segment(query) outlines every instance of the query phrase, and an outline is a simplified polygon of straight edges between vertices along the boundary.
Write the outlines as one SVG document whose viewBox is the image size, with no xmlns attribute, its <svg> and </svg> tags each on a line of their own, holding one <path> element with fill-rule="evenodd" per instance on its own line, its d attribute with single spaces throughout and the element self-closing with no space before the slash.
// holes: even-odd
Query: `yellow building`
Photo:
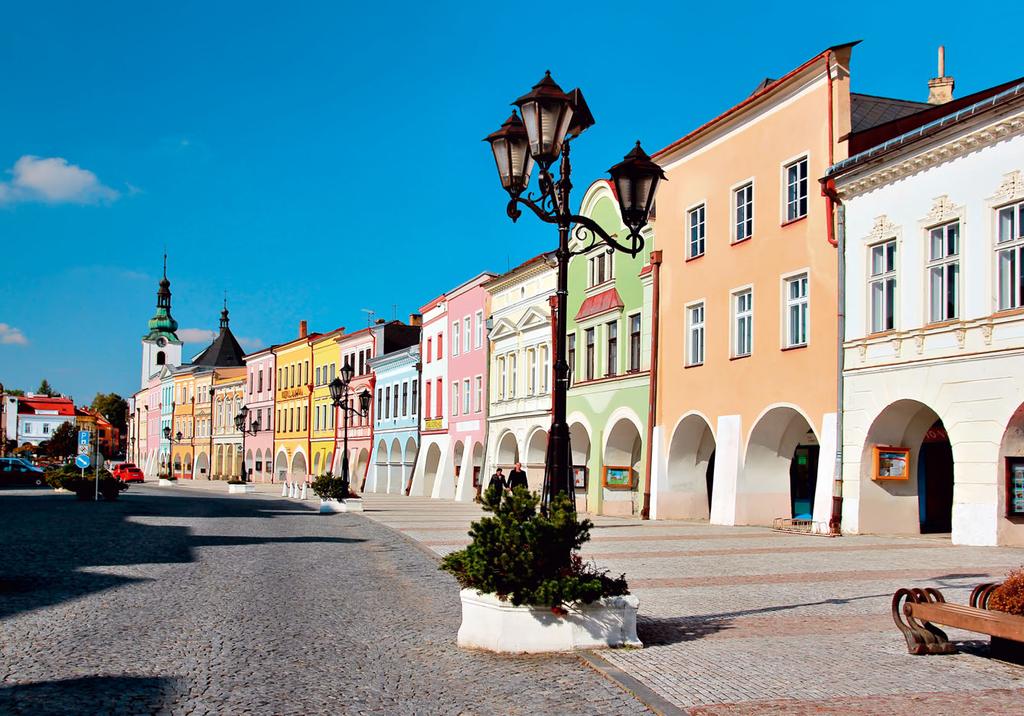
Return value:
<svg viewBox="0 0 1024 716">
<path fill-rule="evenodd" d="M 194 373 L 193 378 L 194 397 L 193 408 L 193 418 L 195 426 L 193 442 L 194 446 L 194 469 L 192 475 L 193 479 L 209 479 L 212 475 L 211 470 L 213 450 L 212 439 L 212 425 L 213 421 L 212 410 L 211 393 L 213 382 L 213 370 L 207 370 Z"/>
<path fill-rule="evenodd" d="M 312 389 L 311 451 L 312 468 L 311 475 L 315 476 L 328 472 L 334 472 L 333 465 L 337 436 L 337 411 L 334 407 L 330 395 L 329 384 L 338 374 L 340 366 L 340 350 L 336 338 L 345 332 L 343 327 L 317 337 L 312 343 L 313 364 Z"/>
<path fill-rule="evenodd" d="M 305 482 L 309 480 L 311 444 L 310 420 L 312 393 L 313 342 L 321 336 L 315 333 L 307 335 L 306 322 L 301 320 L 298 339 L 274 347 L 276 370 L 275 395 L 274 473 L 276 480 L 283 482 Z"/>
<path fill-rule="evenodd" d="M 195 392 L 195 373 L 191 365 L 177 370 L 173 378 L 174 401 L 171 426 L 172 430 L 171 451 L 172 474 L 179 479 L 190 479 L 194 476 L 192 470 L 195 454 L 195 418 L 194 414 Z M 181 438 L 176 437 L 180 434 Z"/>
<path fill-rule="evenodd" d="M 213 436 L 212 440 L 213 468 L 213 479 L 227 480 L 241 477 L 243 448 L 242 434 L 235 426 L 234 419 L 243 404 L 243 388 L 245 383 L 246 373 L 244 366 L 228 368 L 218 368 L 214 370 L 212 385 Z"/>
</svg>

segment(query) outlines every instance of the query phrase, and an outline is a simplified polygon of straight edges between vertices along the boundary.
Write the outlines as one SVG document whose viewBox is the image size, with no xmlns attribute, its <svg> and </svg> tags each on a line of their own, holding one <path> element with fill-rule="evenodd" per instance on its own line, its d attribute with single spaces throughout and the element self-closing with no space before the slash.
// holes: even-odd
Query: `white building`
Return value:
<svg viewBox="0 0 1024 716">
<path fill-rule="evenodd" d="M 927 124 L 834 166 L 830 173 L 842 205 L 839 211 L 840 237 L 845 228 L 845 300 L 843 468 L 843 529 L 848 532 L 881 533 L 951 532 L 953 543 L 979 545 L 1024 544 L 1024 85 L 998 87 L 929 111 Z"/>
<path fill-rule="evenodd" d="M 447 390 L 448 383 L 447 338 L 447 299 L 443 294 L 419 309 L 422 316 L 422 329 L 420 343 L 421 384 L 422 388 L 419 421 L 420 440 L 409 493 L 413 496 L 453 498 L 455 485 L 448 430 L 448 415 Z"/>
<path fill-rule="evenodd" d="M 485 487 L 490 476 L 499 465 L 507 476 L 514 462 L 521 462 L 527 473 L 530 490 L 541 491 L 543 484 L 545 460 L 551 419 L 552 401 L 550 381 L 539 379 L 535 371 L 542 370 L 539 362 L 528 360 L 528 356 L 550 355 L 553 334 L 550 299 L 556 294 L 556 275 L 552 254 L 546 253 L 535 257 L 484 285 L 491 296 L 490 333 L 490 367 L 488 425 L 483 483 Z"/>
</svg>

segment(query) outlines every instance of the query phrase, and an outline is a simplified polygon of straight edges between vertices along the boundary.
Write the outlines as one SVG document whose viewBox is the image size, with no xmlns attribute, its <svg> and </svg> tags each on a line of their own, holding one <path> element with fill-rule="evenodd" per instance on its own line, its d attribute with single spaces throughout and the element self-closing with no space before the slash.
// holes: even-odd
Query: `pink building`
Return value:
<svg viewBox="0 0 1024 716">
<path fill-rule="evenodd" d="M 411 494 L 468 501 L 472 500 L 482 479 L 487 421 L 488 343 L 486 333 L 489 294 L 481 286 L 495 275 L 486 271 L 465 282 L 423 307 L 423 330 L 421 342 L 423 390 L 423 408 L 421 414 L 421 444 Z"/>
<path fill-rule="evenodd" d="M 245 466 L 250 470 L 249 477 L 254 482 L 274 482 L 273 465 L 274 437 L 274 400 L 275 356 L 272 346 L 245 356 L 245 361 L 247 373 L 244 391 L 244 404 L 249 410 L 249 430 L 258 422 L 259 427 L 255 434 L 246 434 L 245 439 Z"/>
<path fill-rule="evenodd" d="M 145 402 L 143 408 L 143 417 L 145 421 L 147 433 L 146 442 L 146 454 L 143 463 L 139 465 L 148 480 L 157 477 L 161 468 L 161 446 L 163 442 L 161 414 L 161 379 L 158 373 L 149 379 L 147 388 L 145 392 Z"/>
</svg>

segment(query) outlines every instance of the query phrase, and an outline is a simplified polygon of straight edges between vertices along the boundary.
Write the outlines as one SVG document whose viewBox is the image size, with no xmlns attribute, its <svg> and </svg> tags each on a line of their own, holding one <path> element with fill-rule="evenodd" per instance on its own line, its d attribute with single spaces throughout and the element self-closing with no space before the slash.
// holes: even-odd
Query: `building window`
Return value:
<svg viewBox="0 0 1024 716">
<path fill-rule="evenodd" d="M 418 379 L 414 379 L 411 384 L 411 396 L 410 407 L 412 415 L 416 415 L 418 408 L 417 391 L 418 393 Z"/>
<path fill-rule="evenodd" d="M 702 204 L 688 211 L 688 258 L 694 258 L 705 254 L 705 205 Z"/>
<path fill-rule="evenodd" d="M 433 347 L 432 338 L 428 338 L 427 340 L 426 361 L 427 363 L 431 362 L 432 358 L 432 353 Z"/>
<path fill-rule="evenodd" d="M 614 278 L 613 271 L 613 264 L 612 255 L 607 251 L 602 249 L 594 256 L 589 259 L 589 286 L 594 286 L 602 284 Z"/>
<path fill-rule="evenodd" d="M 387 386 L 385 389 L 384 409 L 383 418 L 390 418 L 391 391 L 391 387 Z M 381 416 L 381 414 L 378 410 L 378 416 Z"/>
<path fill-rule="evenodd" d="M 541 393 L 547 393 L 549 390 L 549 378 L 550 374 L 549 357 L 548 358 L 549 350 L 547 343 L 540 346 L 540 359 L 539 363 L 540 379 L 539 381 Z"/>
<path fill-rule="evenodd" d="M 808 277 L 806 273 L 785 280 L 786 304 L 786 347 L 793 347 L 803 346 L 807 344 L 808 320 Z"/>
<path fill-rule="evenodd" d="M 401 413 L 403 417 L 408 416 L 408 382 L 402 382 L 402 404 Z"/>
<path fill-rule="evenodd" d="M 258 388 L 257 392 L 262 393 L 264 389 L 263 384 L 263 371 L 261 368 L 258 373 Z"/>
<path fill-rule="evenodd" d="M 465 316 L 463 322 L 463 352 L 465 353 L 471 351 L 471 317 Z"/>
<path fill-rule="evenodd" d="M 607 345 L 606 358 L 606 376 L 613 376 L 617 374 L 617 360 L 618 348 L 617 329 L 618 325 L 617 321 L 613 321 L 606 324 Z"/>
<path fill-rule="evenodd" d="M 1020 308 L 1024 303 L 1024 202 L 998 209 L 997 259 L 999 310 Z"/>
<path fill-rule="evenodd" d="M 930 299 L 930 321 L 934 322 L 958 319 L 959 308 L 959 222 L 953 222 L 942 226 L 932 228 L 929 232 L 930 253 L 927 267 Z"/>
<path fill-rule="evenodd" d="M 459 413 L 460 400 L 459 391 L 459 381 L 455 381 L 452 385 L 451 414 L 456 417 Z M 454 349 L 454 342 L 453 347 Z"/>
<path fill-rule="evenodd" d="M 497 382 L 497 386 L 498 400 L 504 400 L 506 392 L 506 369 L 504 357 L 497 357 L 497 374 L 496 378 Z"/>
<path fill-rule="evenodd" d="M 596 332 L 594 328 L 590 328 L 585 330 L 585 380 L 593 380 L 595 373 L 595 348 Z"/>
<path fill-rule="evenodd" d="M 424 403 L 425 407 L 424 418 L 429 420 L 431 407 L 432 388 L 432 384 L 429 380 L 425 383 L 424 396 Z"/>
<path fill-rule="evenodd" d="M 478 310 L 475 315 L 475 347 L 480 348 L 483 343 L 483 333 L 484 329 L 483 312 Z"/>
<path fill-rule="evenodd" d="M 786 221 L 792 221 L 807 216 L 808 177 L 808 163 L 807 156 L 785 166 L 786 202 Z"/>
<path fill-rule="evenodd" d="M 896 239 L 890 240 L 870 247 L 871 260 L 869 286 L 871 325 L 871 332 L 875 333 L 894 329 L 895 322 L 896 275 L 895 271 L 896 249 Z"/>
<path fill-rule="evenodd" d="M 443 359 L 443 334 L 437 334 L 437 354 L 436 356 L 438 360 Z"/>
<path fill-rule="evenodd" d="M 451 355 L 456 357 L 459 353 L 460 341 L 460 325 L 459 321 L 454 321 L 452 324 L 452 332 Z"/>
<path fill-rule="evenodd" d="M 526 351 L 526 359 L 527 395 L 533 395 L 536 391 L 536 350 L 531 348 Z"/>
<path fill-rule="evenodd" d="M 567 335 L 567 362 L 570 381 L 572 377 L 576 372 L 576 334 L 574 332 Z"/>
<path fill-rule="evenodd" d="M 463 380 L 463 393 L 462 397 L 463 403 L 463 414 L 469 414 L 470 410 L 470 401 L 471 397 L 470 392 L 470 382 L 468 378 Z"/>
<path fill-rule="evenodd" d="M 508 357 L 509 386 L 508 391 L 509 398 L 516 398 L 517 382 L 517 354 L 511 352 Z"/>
<path fill-rule="evenodd" d="M 475 412 L 480 412 L 482 409 L 482 400 L 483 396 L 482 383 L 482 376 L 475 376 L 475 393 L 474 397 L 475 401 Z"/>
<path fill-rule="evenodd" d="M 641 368 L 641 315 L 638 313 L 629 316 L 628 320 L 629 328 L 629 372 L 638 372 Z"/>
<path fill-rule="evenodd" d="M 321 367 L 317 366 L 315 370 L 315 381 L 316 385 L 320 385 L 321 383 Z"/>
<path fill-rule="evenodd" d="M 443 379 L 439 378 L 437 379 L 436 402 L 435 418 L 443 418 L 443 399 L 444 395 L 443 384 Z"/>
<path fill-rule="evenodd" d="M 364 349 L 366 350 L 360 351 L 359 358 L 359 374 L 364 375 L 368 372 L 367 361 L 369 354 L 369 349 Z"/>
<path fill-rule="evenodd" d="M 753 233 L 753 182 L 748 182 L 733 192 L 733 205 L 735 218 L 734 229 L 734 242 L 750 239 Z"/>
<path fill-rule="evenodd" d="M 750 355 L 752 350 L 752 291 L 748 289 L 733 294 L 734 326 L 734 356 L 739 357 Z"/>
<path fill-rule="evenodd" d="M 336 363 L 331 362 L 330 367 L 329 380 L 332 381 L 336 378 Z"/>
<path fill-rule="evenodd" d="M 687 307 L 687 337 L 688 341 L 687 360 L 687 365 L 700 365 L 704 363 L 705 345 L 705 311 L 704 302 Z"/>
</svg>

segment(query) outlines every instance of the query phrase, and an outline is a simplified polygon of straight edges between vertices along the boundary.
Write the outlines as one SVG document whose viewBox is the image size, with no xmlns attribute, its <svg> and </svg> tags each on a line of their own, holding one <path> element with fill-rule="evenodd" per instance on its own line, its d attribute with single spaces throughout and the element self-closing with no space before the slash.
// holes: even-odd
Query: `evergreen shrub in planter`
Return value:
<svg viewBox="0 0 1024 716">
<path fill-rule="evenodd" d="M 54 488 L 61 488 L 75 493 L 78 500 L 84 501 L 93 500 L 96 492 L 95 481 L 95 471 L 86 473 L 84 479 L 80 470 L 72 464 L 68 464 L 46 471 L 45 478 L 48 484 Z M 128 485 L 116 478 L 108 470 L 100 469 L 100 476 L 99 491 L 105 500 L 117 500 L 120 492 L 128 489 Z"/>
<path fill-rule="evenodd" d="M 459 645 L 505 652 L 537 652 L 626 645 L 641 646 L 635 632 L 637 599 L 629 595 L 625 574 L 614 577 L 583 561 L 577 550 L 590 538 L 591 521 L 577 519 L 572 502 L 567 495 L 559 495 L 550 503 L 546 516 L 537 510 L 538 498 L 520 487 L 505 497 L 499 489 L 490 489 L 483 495 L 483 506 L 494 515 L 483 518 L 470 527 L 471 544 L 442 558 L 440 568 L 452 574 L 462 587 L 463 621 L 459 633 Z"/>
<path fill-rule="evenodd" d="M 322 500 L 330 500 L 339 501 L 350 499 L 359 498 L 358 494 L 351 490 L 350 485 L 340 476 L 334 476 L 330 472 L 326 472 L 315 478 L 311 484 L 311 488 L 314 494 Z"/>
</svg>

